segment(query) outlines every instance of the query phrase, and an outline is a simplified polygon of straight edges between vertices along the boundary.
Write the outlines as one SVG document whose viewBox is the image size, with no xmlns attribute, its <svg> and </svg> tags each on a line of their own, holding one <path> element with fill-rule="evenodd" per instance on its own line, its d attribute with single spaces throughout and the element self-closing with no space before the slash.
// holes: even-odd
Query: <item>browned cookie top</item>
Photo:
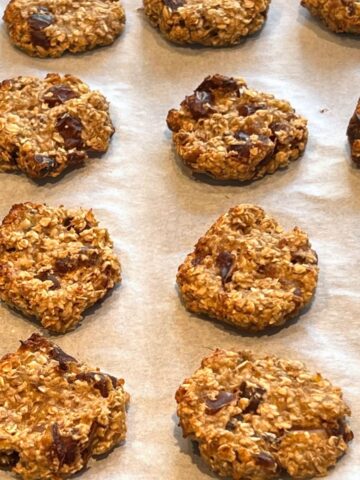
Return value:
<svg viewBox="0 0 360 480">
<path fill-rule="evenodd" d="M 173 138 L 177 152 L 186 165 L 194 172 L 207 174 L 217 179 L 242 181 L 256 179 L 288 165 L 290 161 L 297 159 L 305 149 L 307 138 L 307 121 L 296 113 L 288 102 L 276 99 L 273 95 L 251 90 L 242 78 L 233 78 L 220 75 L 214 75 L 206 78 L 196 89 L 192 95 L 186 97 L 178 109 L 169 110 L 167 120 L 168 126 L 173 132 Z"/>
<path fill-rule="evenodd" d="M 151 23 L 156 27 L 171 41 L 182 44 L 200 44 L 210 46 L 225 46 L 239 43 L 241 39 L 259 30 L 264 25 L 271 0 L 149 0 L 143 0 L 146 14 L 150 19 Z"/>
<path fill-rule="evenodd" d="M 190 436 L 199 443 L 200 453 L 208 465 L 221 476 L 242 480 L 264 480 L 282 478 L 287 474 L 293 477 L 302 479 L 326 475 L 328 471 L 346 451 L 353 435 L 346 421 L 346 415 L 352 414 L 342 398 L 342 392 L 319 374 L 310 372 L 302 363 L 278 358 L 274 356 L 260 356 L 247 352 L 226 351 L 218 349 L 202 361 L 201 367 L 190 377 L 185 379 L 176 394 L 180 424 L 185 436 Z"/>
<path fill-rule="evenodd" d="M 315 16 L 320 18 L 327 26 L 331 30 L 338 33 L 349 33 L 360 34 L 360 4 L 359 0 L 301 0 L 301 5 L 305 7 Z"/>
<path fill-rule="evenodd" d="M 32 56 L 49 57 L 60 57 L 66 50 L 74 53 L 92 49 L 96 47 L 111 44 L 122 31 L 125 23 L 125 15 L 124 10 L 119 0 L 11 0 L 5 10 L 4 19 L 7 25 L 10 37 L 14 44 Z"/>
<path fill-rule="evenodd" d="M 293 230 L 285 231 L 274 218 L 266 214 L 263 209 L 254 205 L 241 204 L 231 209 L 217 220 L 197 243 L 193 252 L 188 255 L 178 271 L 177 282 L 186 307 L 192 312 L 206 314 L 214 318 L 248 330 L 262 330 L 270 326 L 281 325 L 288 319 L 297 315 L 303 307 L 309 303 L 315 291 L 318 276 L 317 255 L 311 248 L 307 234 L 295 226 Z"/>
<path fill-rule="evenodd" d="M 38 318 L 44 327 L 57 332 L 65 332 L 73 328 L 81 321 L 84 311 L 106 295 L 120 280 L 120 263 L 112 248 L 112 242 L 106 229 L 100 228 L 92 210 L 79 209 L 67 209 L 61 206 L 57 208 L 31 203 L 14 205 L 0 227 L 0 299 L 26 314 Z"/>
<path fill-rule="evenodd" d="M 351 149 L 352 160 L 360 166 L 360 98 L 357 105 L 357 106 L 348 126 L 347 133 Z"/>
<path fill-rule="evenodd" d="M 0 361 L 0 403 L 1 407 L 0 424 L 0 468 L 6 468 L 28 480 L 47 479 L 51 480 L 63 478 L 80 470 L 85 467 L 90 457 L 107 453 L 124 439 L 126 434 L 125 411 L 129 398 L 123 387 L 124 381 L 107 374 L 78 361 L 64 352 L 56 345 L 40 335 L 34 334 L 14 353 L 5 355 Z"/>
<path fill-rule="evenodd" d="M 104 96 L 97 91 L 93 91 L 79 79 L 70 75 L 48 74 L 44 80 L 33 77 L 19 77 L 0 82 L 0 171 L 22 171 L 33 178 L 56 177 L 69 167 L 81 165 L 90 155 L 99 155 L 107 151 L 114 129 L 109 114 L 109 106 Z"/>
</svg>

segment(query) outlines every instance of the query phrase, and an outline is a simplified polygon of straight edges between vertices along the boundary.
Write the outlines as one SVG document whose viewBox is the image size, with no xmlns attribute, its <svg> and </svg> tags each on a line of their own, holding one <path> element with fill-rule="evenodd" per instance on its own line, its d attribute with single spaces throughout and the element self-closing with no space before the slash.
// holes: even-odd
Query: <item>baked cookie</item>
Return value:
<svg viewBox="0 0 360 480">
<path fill-rule="evenodd" d="M 74 53 L 82 52 L 113 43 L 123 30 L 125 23 L 125 15 L 124 10 L 119 0 L 11 0 L 7 6 L 3 18 L 7 26 L 11 41 L 31 56 L 46 57 L 59 57 L 67 51 Z"/>
<path fill-rule="evenodd" d="M 347 133 L 351 149 L 352 160 L 360 167 L 360 98 L 357 105 L 357 106 L 348 126 Z"/>
<path fill-rule="evenodd" d="M 87 85 L 77 78 L 70 75 L 61 76 L 56 74 L 48 74 L 44 80 L 32 77 L 19 77 L 0 82 L 0 171 L 22 171 L 33 178 L 57 177 L 67 168 L 79 166 L 91 155 L 100 155 L 107 150 L 114 130 L 109 114 L 109 105 L 104 96 L 96 91 L 91 91 Z"/>
<path fill-rule="evenodd" d="M 268 216 L 262 208 L 252 205 L 242 204 L 230 209 L 225 215 L 221 216 L 197 243 L 194 252 L 189 254 L 178 270 L 177 281 L 186 308 L 192 312 L 209 316 L 247 330 L 259 331 L 271 326 L 282 325 L 290 318 L 295 316 L 310 302 L 315 290 L 318 276 L 317 255 L 311 247 L 307 234 L 297 227 L 287 233 L 272 216 Z"/>
<path fill-rule="evenodd" d="M 144 0 L 145 13 L 149 18 L 153 26 L 157 27 L 170 41 L 181 44 L 199 44 L 207 46 L 229 46 L 239 43 L 243 37 L 249 36 L 260 29 L 266 21 L 267 13 L 271 0 L 148 0 Z"/>
<path fill-rule="evenodd" d="M 92 210 L 67 209 L 62 206 L 56 208 L 30 203 L 25 203 L 13 206 L 0 227 L 0 299 L 9 305 L 27 315 L 36 317 L 44 327 L 52 331 L 64 333 L 75 327 L 82 319 L 84 311 L 104 297 L 121 279 L 119 260 L 113 251 L 112 242 L 106 229 L 100 228 Z"/>
<path fill-rule="evenodd" d="M 217 349 L 208 357 L 203 360 L 200 368 L 180 386 L 176 394 L 180 423 L 185 437 L 190 436 L 199 443 L 200 454 L 210 468 L 221 476 L 242 480 L 262 480 L 280 478 L 287 474 L 297 479 L 325 476 L 328 471 L 347 450 L 353 435 L 346 421 L 346 416 L 352 413 L 342 399 L 342 392 L 319 374 L 308 371 L 302 363 L 278 358 L 274 356 L 257 356 L 248 351 L 242 352 L 228 351 Z"/>
<path fill-rule="evenodd" d="M 249 89 L 243 79 L 226 77 L 221 75 L 208 76 L 191 95 L 186 97 L 179 110 L 173 109 L 169 111 L 167 118 L 168 127 L 173 131 L 173 139 L 177 152 L 187 167 L 197 173 L 204 173 L 221 180 L 237 180 L 242 181 L 258 179 L 281 168 L 288 166 L 289 162 L 297 159 L 304 151 L 307 139 L 307 121 L 296 113 L 288 102 L 277 99 L 272 95 Z"/>
<path fill-rule="evenodd" d="M 5 468 L 27 480 L 52 479 L 60 480 L 84 468 L 91 457 L 105 454 L 125 439 L 126 430 L 125 419 L 129 396 L 123 389 L 124 380 L 113 377 L 76 360 L 64 352 L 56 345 L 38 334 L 34 334 L 14 353 L 5 355 L 0 361 L 0 402 L 1 406 L 0 427 L 0 468 Z"/>
<path fill-rule="evenodd" d="M 326 25 L 329 29 L 337 33 L 345 33 L 360 34 L 360 4 L 359 0 L 301 0 L 301 5 L 309 10 L 313 16 L 320 18 Z"/>
</svg>

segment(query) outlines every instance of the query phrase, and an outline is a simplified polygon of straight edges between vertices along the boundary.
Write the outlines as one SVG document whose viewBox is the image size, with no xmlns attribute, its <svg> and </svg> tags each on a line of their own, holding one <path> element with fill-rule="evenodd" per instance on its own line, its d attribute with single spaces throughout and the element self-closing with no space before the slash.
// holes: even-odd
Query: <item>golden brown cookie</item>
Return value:
<svg viewBox="0 0 360 480">
<path fill-rule="evenodd" d="M 1 407 L 0 424 L 0 468 L 5 468 L 27 480 L 36 480 L 40 479 L 59 480 L 77 472 L 84 468 L 91 457 L 105 454 L 125 439 L 126 430 L 125 419 L 125 410 L 130 398 L 123 388 L 124 380 L 116 378 L 78 361 L 64 352 L 56 345 L 38 334 L 33 334 L 16 352 L 5 355 L 0 361 L 0 403 Z"/>
<path fill-rule="evenodd" d="M 238 43 L 244 38 L 259 30 L 265 23 L 270 0 L 143 0 L 146 14 L 154 27 L 158 28 L 170 41 L 181 44 L 199 44 L 207 46 L 230 46 Z"/>
<path fill-rule="evenodd" d="M 263 209 L 254 205 L 241 204 L 231 209 L 217 220 L 197 243 L 194 251 L 187 256 L 184 263 L 178 268 L 177 281 L 181 295 L 187 309 L 198 314 L 205 314 L 211 317 L 247 330 L 259 331 L 271 326 L 283 325 L 289 318 L 296 316 L 311 300 L 315 291 L 318 276 L 317 255 L 311 247 L 307 234 L 297 227 L 289 231 L 285 231 L 274 218 L 266 214 Z"/>
<path fill-rule="evenodd" d="M 220 75 L 214 75 L 208 77 L 200 84 L 192 95 L 186 97 L 178 109 L 173 109 L 168 112 L 167 125 L 173 133 L 173 140 L 178 154 L 186 166 L 196 173 L 203 173 L 220 180 L 233 180 L 246 181 L 260 178 L 281 168 L 287 167 L 291 161 L 298 159 L 304 150 L 307 140 L 307 121 L 296 113 L 288 102 L 276 99 L 273 95 L 256 91 L 248 88 L 244 80 Z"/>
<path fill-rule="evenodd" d="M 56 208 L 40 204 L 27 203 L 14 205 L 0 227 L 0 299 L 26 315 L 36 317 L 46 329 L 57 332 L 65 332 L 71 330 L 82 320 L 84 311 L 100 300 L 121 280 L 119 260 L 113 251 L 112 242 L 106 229 L 100 228 L 92 210 L 79 209 L 67 209 L 61 206 Z"/>
<path fill-rule="evenodd" d="M 357 0 L 301 0 L 301 5 L 309 10 L 313 16 L 320 18 L 326 25 L 329 29 L 337 33 L 347 33 L 360 34 L 360 2 Z"/>
<path fill-rule="evenodd" d="M 247 352 L 226 351 L 218 349 L 202 361 L 201 367 L 190 377 L 185 379 L 176 394 L 180 424 L 185 437 L 189 436 L 199 444 L 200 454 L 209 467 L 221 476 L 238 480 L 265 480 L 283 478 L 287 474 L 294 478 L 303 479 L 325 476 L 347 450 L 353 435 L 345 417 L 352 413 L 343 400 L 340 388 L 335 387 L 318 373 L 311 372 L 302 363 L 283 359 L 273 356 L 260 356 Z"/>
<path fill-rule="evenodd" d="M 4 15 L 4 20 L 7 26 L 10 38 L 13 43 L 31 56 L 48 57 L 58 57 L 67 51 L 74 53 L 82 52 L 113 43 L 123 30 L 125 23 L 125 12 L 119 0 L 11 0 L 7 6 Z"/>
<path fill-rule="evenodd" d="M 0 171 L 21 171 L 34 178 L 56 177 L 68 168 L 82 165 L 89 156 L 101 155 L 107 150 L 114 130 L 109 114 L 109 105 L 104 96 L 97 91 L 93 91 L 79 79 L 70 75 L 48 74 L 44 80 L 33 77 L 19 77 L 0 82 Z"/>
</svg>

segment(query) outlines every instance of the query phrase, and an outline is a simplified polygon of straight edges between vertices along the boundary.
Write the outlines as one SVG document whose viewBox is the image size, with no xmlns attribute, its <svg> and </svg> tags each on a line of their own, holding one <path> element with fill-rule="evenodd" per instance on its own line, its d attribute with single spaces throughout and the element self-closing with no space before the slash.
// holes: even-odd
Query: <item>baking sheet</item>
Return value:
<svg viewBox="0 0 360 480">
<path fill-rule="evenodd" d="M 216 478 L 193 452 L 189 441 L 183 439 L 176 420 L 174 394 L 182 379 L 192 373 L 213 347 L 254 349 L 304 361 L 343 388 L 345 397 L 352 408 L 355 439 L 348 453 L 329 476 L 334 480 L 355 480 L 360 478 L 360 458 L 358 446 L 360 435 L 360 332 L 359 248 L 360 174 L 350 163 L 345 131 L 359 94 L 360 39 L 331 34 L 294 1 L 273 0 L 266 25 L 262 32 L 236 47 L 220 49 L 178 47 L 168 43 L 145 20 L 139 0 L 123 0 L 128 15 L 125 34 L 112 46 L 81 55 L 67 55 L 59 59 L 33 59 L 10 45 L 3 24 L 0 30 L 0 79 L 21 75 L 44 75 L 48 72 L 73 73 L 103 92 L 111 102 L 111 114 L 117 130 L 108 153 L 101 159 L 94 159 L 85 168 L 71 172 L 58 181 L 38 185 L 22 175 L 0 174 L 0 217 L 4 217 L 13 203 L 31 201 L 59 205 L 92 207 L 101 223 L 109 228 L 123 267 L 123 282 L 101 306 L 92 310 L 76 331 L 53 338 L 65 351 L 126 380 L 126 386 L 132 397 L 128 418 L 128 434 L 126 444 L 101 461 L 91 461 L 89 469 L 81 476 L 84 480 L 107 479 L 199 479 Z M 288 228 L 298 225 L 308 232 L 319 257 L 321 272 L 316 296 L 311 308 L 299 319 L 273 335 L 255 336 L 240 334 L 233 329 L 188 314 L 180 303 L 175 286 L 176 268 L 215 219 L 234 204 L 251 201 L 264 207 Z M 243 76 L 251 87 L 288 99 L 298 111 L 309 119 L 310 140 L 305 155 L 288 169 L 246 186 L 223 186 L 192 180 L 175 161 L 165 120 L 168 109 L 174 107 L 208 75 L 213 73 Z M 20 339 L 25 339 L 40 327 L 0 305 L 1 342 L 0 354 L 15 350 Z M 0 472 L 0 480 L 10 476 Z M 0 0 L 1 10 L 7 4 Z"/>
</svg>

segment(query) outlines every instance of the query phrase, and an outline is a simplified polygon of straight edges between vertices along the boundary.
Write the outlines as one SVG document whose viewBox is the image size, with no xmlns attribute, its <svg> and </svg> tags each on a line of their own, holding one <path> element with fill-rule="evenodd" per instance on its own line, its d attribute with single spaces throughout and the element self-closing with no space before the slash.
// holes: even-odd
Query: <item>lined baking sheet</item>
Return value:
<svg viewBox="0 0 360 480">
<path fill-rule="evenodd" d="M 111 113 L 116 129 L 109 152 L 100 159 L 94 159 L 84 168 L 69 173 L 60 180 L 39 185 L 22 175 L 0 174 L 0 215 L 2 219 L 13 203 L 31 201 L 59 205 L 92 207 L 103 225 L 108 227 L 123 265 L 123 282 L 102 305 L 91 311 L 79 328 L 54 340 L 67 352 L 126 380 L 126 386 L 132 397 L 128 418 L 128 435 L 126 444 L 101 461 L 90 461 L 90 468 L 80 477 L 86 480 L 104 479 L 191 480 L 215 478 L 192 450 L 191 443 L 183 439 L 176 420 L 174 394 L 179 383 L 199 366 L 201 358 L 213 348 L 247 348 L 304 361 L 343 388 L 344 394 L 353 411 L 352 425 L 356 437 L 349 451 L 329 477 L 334 480 L 358 480 L 360 468 L 359 442 L 360 434 L 360 332 L 359 240 L 360 236 L 360 172 L 350 164 L 345 131 L 359 94 L 360 39 L 331 34 L 294 1 L 273 0 L 265 29 L 237 47 L 220 49 L 178 47 L 168 43 L 145 21 L 140 0 L 123 0 L 127 13 L 126 32 L 114 45 L 78 56 L 67 55 L 59 59 L 33 59 L 10 45 L 3 24 L 0 30 L 0 78 L 4 79 L 19 75 L 45 76 L 48 72 L 73 73 L 103 92 L 111 103 Z M 188 314 L 180 303 L 175 286 L 176 268 L 215 219 L 234 204 L 248 202 L 261 205 L 287 228 L 297 225 L 306 230 L 319 256 L 320 277 L 316 296 L 311 308 L 297 320 L 273 335 L 256 336 L 240 334 L 232 328 Z M 176 163 L 165 121 L 168 110 L 174 107 L 208 75 L 214 73 L 243 76 L 251 87 L 269 92 L 291 101 L 296 110 L 309 119 L 310 140 L 304 157 L 286 170 L 245 186 L 231 186 L 195 181 Z M 1 338 L 0 355 L 16 349 L 20 339 L 25 339 L 40 327 L 0 305 Z M 9 478 L 9 474 L 0 472 L 0 480 Z M 7 2 L 0 0 L 2 10 Z"/>
</svg>

